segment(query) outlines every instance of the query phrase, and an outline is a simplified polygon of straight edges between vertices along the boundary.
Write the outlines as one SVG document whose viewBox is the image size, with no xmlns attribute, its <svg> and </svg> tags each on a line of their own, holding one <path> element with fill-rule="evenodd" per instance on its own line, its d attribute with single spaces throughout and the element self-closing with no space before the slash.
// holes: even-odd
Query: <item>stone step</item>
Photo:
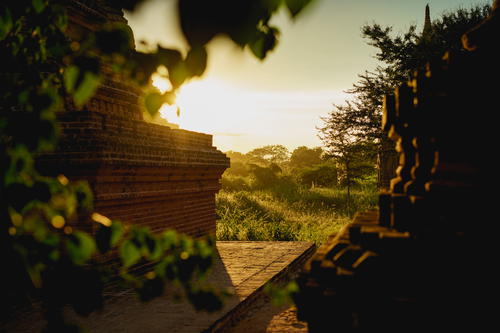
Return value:
<svg viewBox="0 0 500 333">
<path fill-rule="evenodd" d="M 315 250 L 314 244 L 309 242 L 229 241 L 218 241 L 217 246 L 219 257 L 209 278 L 210 284 L 220 290 L 224 289 L 233 291 L 233 296 L 225 300 L 225 304 L 222 310 L 214 313 L 198 312 L 187 302 L 175 302 L 166 296 L 147 303 L 140 302 L 131 290 L 110 295 L 102 312 L 94 313 L 87 318 L 76 317 L 69 313 L 70 320 L 77 322 L 90 332 L 123 333 L 147 332 L 152 333 L 160 332 L 181 333 L 219 332 L 232 325 L 242 316 L 246 313 L 252 304 L 264 296 L 263 287 L 269 281 L 278 282 L 287 280 L 301 269 L 306 260 L 310 258 Z M 10 323 L 5 329 L 9 332 L 40 332 L 43 322 L 40 314 L 32 313 L 14 323 Z"/>
</svg>

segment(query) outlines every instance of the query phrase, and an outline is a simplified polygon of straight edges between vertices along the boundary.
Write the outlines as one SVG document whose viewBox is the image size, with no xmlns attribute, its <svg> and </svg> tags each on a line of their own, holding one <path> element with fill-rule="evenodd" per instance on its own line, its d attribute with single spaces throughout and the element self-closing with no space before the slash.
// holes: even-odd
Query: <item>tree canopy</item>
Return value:
<svg viewBox="0 0 500 333">
<path fill-rule="evenodd" d="M 323 157 L 323 150 L 321 147 L 309 148 L 305 146 L 298 146 L 292 153 L 290 157 L 290 167 L 303 167 L 312 166 L 323 162 L 322 155 Z"/>
<path fill-rule="evenodd" d="M 445 13 L 437 19 L 432 21 L 430 27 L 424 32 L 418 30 L 416 25 L 411 25 L 405 33 L 398 35 L 394 35 L 390 26 L 384 27 L 379 24 L 366 25 L 362 27 L 362 34 L 368 44 L 375 47 L 378 51 L 374 57 L 381 62 L 374 71 L 366 71 L 359 75 L 359 80 L 348 92 L 353 96 L 342 105 L 335 105 L 333 110 L 327 116 L 322 118 L 324 124 L 318 128 L 320 137 L 324 143 L 326 151 L 337 158 L 344 159 L 348 156 L 353 156 L 352 152 L 363 150 L 365 154 L 374 155 L 392 145 L 388 143 L 381 129 L 381 116 L 384 95 L 393 93 L 395 87 L 409 79 L 410 73 L 434 59 L 442 57 L 447 50 L 459 52 L 464 51 L 460 36 L 486 18 L 491 8 L 487 5 L 473 7 L 469 9 L 462 8 L 452 12 Z"/>
</svg>

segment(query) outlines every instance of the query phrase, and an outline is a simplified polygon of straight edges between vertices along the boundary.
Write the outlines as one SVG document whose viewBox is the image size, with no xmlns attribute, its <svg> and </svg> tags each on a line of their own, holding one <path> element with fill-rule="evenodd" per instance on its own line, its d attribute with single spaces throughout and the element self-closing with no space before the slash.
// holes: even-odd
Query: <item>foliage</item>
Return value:
<svg viewBox="0 0 500 333">
<path fill-rule="evenodd" d="M 239 176 L 235 176 L 228 174 L 224 174 L 221 180 L 221 188 L 227 191 L 236 191 L 249 190 L 250 188 L 250 179 L 243 177 Z"/>
<path fill-rule="evenodd" d="M 337 109 L 329 113 L 328 117 L 321 118 L 324 122 L 324 126 L 319 129 L 319 136 L 325 146 L 327 154 L 335 160 L 338 164 L 338 177 L 342 179 L 341 183 L 349 188 L 353 183 L 355 177 L 359 177 L 365 170 L 369 166 L 366 162 L 375 164 L 373 150 L 374 145 L 372 141 L 362 141 L 357 137 L 358 129 L 354 127 L 347 121 L 348 117 L 346 114 L 350 112 L 350 105 L 345 106 L 337 106 Z"/>
<path fill-rule="evenodd" d="M 268 145 L 258 148 L 254 149 L 246 154 L 250 163 L 254 163 L 263 165 L 267 165 L 273 163 L 281 165 L 289 160 L 290 153 L 286 147 L 282 145 Z"/>
<path fill-rule="evenodd" d="M 314 165 L 321 164 L 323 161 L 322 156 L 323 158 L 323 150 L 321 147 L 309 148 L 305 146 L 300 146 L 295 149 L 292 153 L 290 157 L 290 161 L 289 165 L 292 167 L 309 167 Z"/>
<path fill-rule="evenodd" d="M 392 93 L 395 87 L 408 79 L 411 72 L 437 57 L 441 57 L 447 49 L 459 52 L 463 50 L 460 39 L 461 35 L 484 19 L 490 10 L 490 6 L 477 6 L 470 9 L 459 9 L 454 12 L 444 14 L 438 19 L 433 21 L 429 32 L 425 34 L 418 32 L 416 25 L 411 25 L 406 32 L 400 35 L 392 36 L 392 27 L 383 27 L 378 24 L 362 26 L 362 34 L 368 40 L 368 44 L 379 50 L 375 57 L 382 63 L 372 72 L 367 71 L 359 76 L 359 80 L 348 92 L 354 96 L 343 105 L 336 105 L 333 111 L 326 117 L 322 119 L 324 123 L 319 129 L 320 133 L 329 152 L 338 158 L 340 151 L 344 151 L 344 159 L 357 151 L 364 151 L 368 154 L 374 154 L 391 146 L 387 141 L 381 129 L 381 114 L 384 95 Z M 343 165 L 348 161 L 344 160 Z"/>
<path fill-rule="evenodd" d="M 92 193 L 84 182 L 70 182 L 63 174 L 55 178 L 44 177 L 36 171 L 34 160 L 37 154 L 51 150 L 56 146 L 58 130 L 55 114 L 68 102 L 82 108 L 94 93 L 105 76 L 101 71 L 104 64 L 144 88 L 149 85 L 151 75 L 161 66 L 167 68 L 172 89 L 162 94 L 152 89 L 144 98 L 147 109 L 153 117 L 163 103 L 174 104 L 177 89 L 190 78 L 202 75 L 205 70 L 208 56 L 206 45 L 216 34 L 226 34 L 241 47 L 247 47 L 261 60 L 276 46 L 279 30 L 268 21 L 283 4 L 294 18 L 310 0 L 256 1 L 251 0 L 207 2 L 179 0 L 180 23 L 190 47 L 185 56 L 181 51 L 158 46 L 154 52 L 142 53 L 134 50 L 130 28 L 122 24 L 110 24 L 80 40 L 72 40 L 66 35 L 68 20 L 63 2 L 54 0 L 3 0 L 0 6 L 0 47 L 2 58 L 0 65 L 0 199 L 0 252 L 2 264 L 7 267 L 1 287 L 2 299 L 0 303 L 2 316 L 8 316 L 15 306 L 27 303 L 32 297 L 42 299 L 49 331 L 66 331 L 74 328 L 63 320 L 62 307 L 70 304 L 78 314 L 87 315 L 102 306 L 102 287 L 111 275 L 95 263 L 100 254 L 118 251 L 121 264 L 118 279 L 137 290 L 143 301 L 160 295 L 166 282 L 177 281 L 183 286 L 189 299 L 197 309 L 215 310 L 221 305 L 214 295 L 191 281 L 205 275 L 213 257 L 213 240 L 194 240 L 171 231 L 156 236 L 144 228 L 127 226 L 92 211 Z M 90 215 L 98 227 L 94 236 L 74 228 L 73 223 Z M 155 266 L 145 275 L 133 275 L 130 270 L 139 262 L 148 262 Z M 132 9 L 146 0 L 109 1 L 118 8 Z"/>
<path fill-rule="evenodd" d="M 299 169 L 298 173 L 296 177 L 299 184 L 303 186 L 310 187 L 335 187 L 338 183 L 337 168 L 333 165 L 324 163 L 309 167 Z"/>
</svg>

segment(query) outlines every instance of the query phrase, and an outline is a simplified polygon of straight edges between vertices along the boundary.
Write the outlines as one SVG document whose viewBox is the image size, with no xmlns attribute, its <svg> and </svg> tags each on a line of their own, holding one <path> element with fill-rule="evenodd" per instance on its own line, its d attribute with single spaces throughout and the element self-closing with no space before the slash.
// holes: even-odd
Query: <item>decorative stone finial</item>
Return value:
<svg viewBox="0 0 500 333">
<path fill-rule="evenodd" d="M 426 36 L 431 32 L 432 28 L 430 16 L 430 9 L 428 4 L 427 3 L 425 10 L 425 19 L 423 31 L 423 36 Z"/>
</svg>

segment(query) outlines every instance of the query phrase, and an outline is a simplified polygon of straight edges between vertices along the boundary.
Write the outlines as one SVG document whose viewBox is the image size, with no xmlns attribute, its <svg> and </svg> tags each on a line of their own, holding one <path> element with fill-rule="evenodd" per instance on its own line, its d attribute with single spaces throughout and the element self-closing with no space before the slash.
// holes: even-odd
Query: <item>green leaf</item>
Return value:
<svg viewBox="0 0 500 333">
<path fill-rule="evenodd" d="M 79 181 L 77 182 L 72 182 L 71 185 L 74 190 L 78 206 L 79 212 L 90 212 L 93 208 L 93 195 L 87 183 L 83 181 Z"/>
<path fill-rule="evenodd" d="M 146 280 L 143 285 L 139 290 L 139 296 L 141 300 L 141 301 L 146 302 L 151 300 L 162 295 L 164 290 L 164 286 L 165 286 L 164 282 L 161 278 L 157 277 L 155 278 Z"/>
<path fill-rule="evenodd" d="M 161 235 L 162 245 L 163 243 L 163 248 L 167 249 L 171 249 L 175 247 L 179 244 L 179 237 L 178 233 L 174 230 L 167 230 Z"/>
<path fill-rule="evenodd" d="M 147 94 L 145 98 L 145 105 L 148 112 L 151 116 L 157 115 L 156 114 L 165 101 L 163 95 L 157 92 L 152 92 L 148 94 Z"/>
<path fill-rule="evenodd" d="M 100 252 L 103 254 L 110 250 L 112 247 L 116 246 L 121 239 L 123 234 L 123 227 L 121 223 L 117 221 L 113 221 L 110 226 L 102 225 L 104 224 L 99 224 L 95 237 L 97 246 Z"/>
<path fill-rule="evenodd" d="M 64 83 L 65 88 L 68 93 L 73 93 L 74 90 L 76 85 L 80 70 L 77 66 L 73 65 L 72 65 L 67 68 L 64 71 L 63 77 Z"/>
<path fill-rule="evenodd" d="M 74 101 L 78 108 L 79 107 L 83 106 L 92 96 L 94 94 L 100 83 L 100 76 L 87 70 L 84 74 L 82 83 L 79 85 L 74 94 Z"/>
<path fill-rule="evenodd" d="M 188 69 L 192 76 L 201 76 L 204 72 L 206 68 L 207 64 L 207 52 L 205 47 L 198 47 L 191 49 L 187 55 L 185 62 Z"/>
<path fill-rule="evenodd" d="M 312 0 L 285 0 L 285 3 L 291 15 L 291 16 L 295 18 L 308 4 L 312 2 Z"/>
<path fill-rule="evenodd" d="M 76 231 L 67 237 L 66 244 L 66 249 L 71 260 L 76 264 L 80 265 L 85 263 L 92 255 L 95 251 L 96 245 L 92 237 L 85 233 L 80 231 Z"/>
<path fill-rule="evenodd" d="M 95 32 L 96 41 L 96 45 L 100 52 L 107 54 L 118 53 L 125 54 L 131 49 L 132 43 L 132 32 L 130 28 L 125 24 L 115 24 L 106 27 L 102 30 Z"/>
<path fill-rule="evenodd" d="M 213 312 L 221 309 L 223 305 L 222 301 L 218 295 L 213 291 L 209 289 L 204 290 L 200 290 L 192 291 L 188 293 L 188 297 L 191 302 L 197 311 L 204 310 L 208 312 Z"/>
<path fill-rule="evenodd" d="M 265 35 L 264 33 L 260 33 L 258 37 L 253 41 L 249 44 L 250 49 L 255 56 L 261 60 L 263 60 L 264 59 L 266 55 L 264 49 L 264 45 Z"/>
<path fill-rule="evenodd" d="M 111 228 L 111 232 L 110 243 L 111 247 L 113 247 L 117 245 L 122 238 L 124 233 L 124 228 L 122 223 L 118 221 L 112 221 Z"/>
<path fill-rule="evenodd" d="M 1 9 L 0 14 L 0 41 L 6 38 L 6 37 L 12 29 L 13 25 L 12 15 L 7 7 L 5 7 Z"/>
<path fill-rule="evenodd" d="M 182 57 L 181 53 L 177 50 L 173 49 L 167 49 L 160 46 L 158 46 L 156 57 L 157 57 L 157 66 L 162 65 L 164 65 L 166 68 L 170 68 L 176 66 L 182 61 Z"/>
<path fill-rule="evenodd" d="M 190 72 L 185 62 L 181 62 L 175 66 L 171 67 L 169 67 L 169 79 L 174 89 L 176 89 L 181 86 L 190 75 Z"/>
<path fill-rule="evenodd" d="M 131 266 L 137 262 L 141 257 L 140 251 L 138 247 L 130 240 L 128 240 L 124 242 L 120 248 L 120 256 L 124 267 L 126 268 Z"/>
<path fill-rule="evenodd" d="M 283 2 L 283 0 L 263 0 L 262 3 L 268 11 L 268 12 L 272 13 L 276 11 L 280 7 Z"/>
<path fill-rule="evenodd" d="M 44 10 L 45 6 L 45 1 L 43 0 L 32 0 L 33 9 L 34 8 L 36 13 L 40 13 Z"/>
</svg>

